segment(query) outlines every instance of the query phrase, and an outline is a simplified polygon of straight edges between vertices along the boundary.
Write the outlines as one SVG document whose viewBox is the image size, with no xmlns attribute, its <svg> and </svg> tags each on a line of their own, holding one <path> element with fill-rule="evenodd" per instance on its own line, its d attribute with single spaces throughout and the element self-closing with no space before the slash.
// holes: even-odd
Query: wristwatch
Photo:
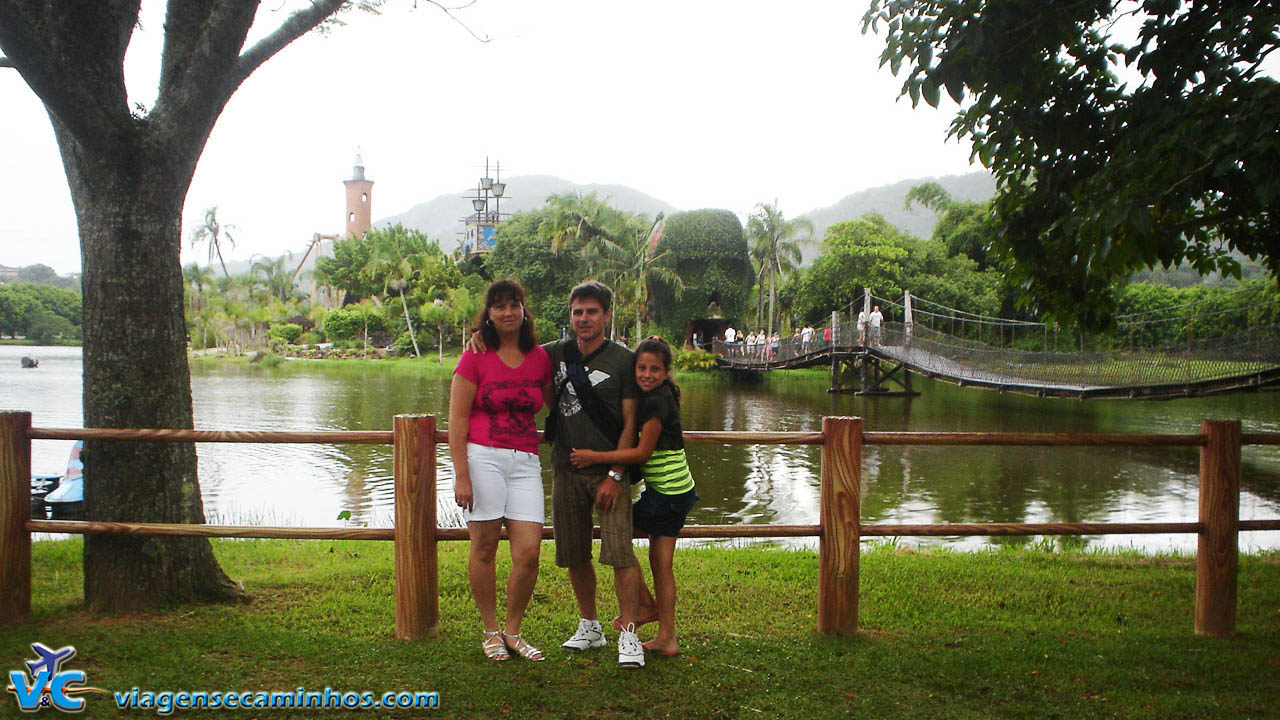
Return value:
<svg viewBox="0 0 1280 720">
<path fill-rule="evenodd" d="M 623 474 L 619 471 L 611 469 L 607 473 L 609 478 L 619 483 L 623 482 Z"/>
</svg>

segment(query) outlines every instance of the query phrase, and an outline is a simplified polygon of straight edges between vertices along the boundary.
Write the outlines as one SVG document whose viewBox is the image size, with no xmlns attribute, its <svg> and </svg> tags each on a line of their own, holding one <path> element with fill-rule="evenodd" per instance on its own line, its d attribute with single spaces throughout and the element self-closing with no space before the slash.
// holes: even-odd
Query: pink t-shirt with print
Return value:
<svg viewBox="0 0 1280 720">
<path fill-rule="evenodd" d="M 526 354 L 523 362 L 516 368 L 509 367 L 494 350 L 478 356 L 467 349 L 462 355 L 454 372 L 478 386 L 469 417 L 468 442 L 493 447 L 519 450 L 536 454 L 538 441 L 535 414 L 543 405 L 542 387 L 551 381 L 551 364 L 547 351 L 536 345 L 533 350 Z"/>
</svg>

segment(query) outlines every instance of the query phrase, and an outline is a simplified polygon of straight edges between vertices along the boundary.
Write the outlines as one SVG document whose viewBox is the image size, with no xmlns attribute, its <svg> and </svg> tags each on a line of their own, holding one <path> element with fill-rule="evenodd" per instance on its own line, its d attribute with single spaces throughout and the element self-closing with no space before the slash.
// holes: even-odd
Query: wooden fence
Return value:
<svg viewBox="0 0 1280 720">
<path fill-rule="evenodd" d="M 861 418 L 826 417 L 820 432 L 746 432 L 688 431 L 683 434 L 690 444 L 815 444 L 821 446 L 819 525 L 685 526 L 681 538 L 818 537 L 819 545 L 817 628 L 824 633 L 849 636 L 857 632 L 860 544 L 862 537 L 1064 535 L 1198 533 L 1194 630 L 1199 634 L 1222 637 L 1235 631 L 1239 531 L 1280 530 L 1280 520 L 1239 521 L 1240 458 L 1242 445 L 1280 445 L 1280 433 L 1242 433 L 1239 421 L 1204 420 L 1199 434 L 1168 435 L 1133 434 L 864 432 Z M 110 429 L 32 429 L 30 412 L 0 412 L 0 624 L 20 623 L 30 615 L 31 532 L 260 538 L 393 540 L 395 544 L 395 634 L 404 640 L 433 635 L 439 624 L 437 542 L 467 539 L 467 530 L 436 528 L 436 446 L 448 440 L 431 415 L 397 415 L 392 431 L 268 432 Z M 29 518 L 30 441 L 36 439 L 198 442 L 392 444 L 394 449 L 394 528 L 303 528 L 41 520 Z M 1199 447 L 1201 454 L 1198 522 L 863 525 L 860 519 L 862 448 L 867 445 Z M 542 537 L 553 538 L 552 528 L 546 527 Z"/>
</svg>

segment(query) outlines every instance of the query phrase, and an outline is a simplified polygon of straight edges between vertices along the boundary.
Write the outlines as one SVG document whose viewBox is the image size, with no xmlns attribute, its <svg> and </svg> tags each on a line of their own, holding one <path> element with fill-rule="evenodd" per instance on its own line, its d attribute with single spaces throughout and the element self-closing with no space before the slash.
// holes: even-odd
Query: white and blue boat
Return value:
<svg viewBox="0 0 1280 720">
<path fill-rule="evenodd" d="M 31 516 L 38 519 L 75 520 L 84 519 L 83 441 L 77 441 L 72 448 L 65 473 L 61 475 L 45 474 L 31 474 Z"/>
</svg>

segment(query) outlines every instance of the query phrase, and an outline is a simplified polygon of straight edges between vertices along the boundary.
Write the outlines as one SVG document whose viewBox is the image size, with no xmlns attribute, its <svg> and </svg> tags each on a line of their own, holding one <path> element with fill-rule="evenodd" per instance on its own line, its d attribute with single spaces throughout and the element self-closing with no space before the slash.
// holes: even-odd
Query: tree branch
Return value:
<svg viewBox="0 0 1280 720">
<path fill-rule="evenodd" d="M 453 7 L 447 7 L 435 0 L 427 0 L 428 3 L 435 6 L 448 17 L 463 28 L 475 39 L 479 42 L 484 43 L 490 42 L 492 38 L 486 36 L 482 37 L 476 34 L 467 24 L 463 22 L 454 15 L 453 11 L 465 8 L 475 4 L 475 0 L 459 6 Z"/>
<path fill-rule="evenodd" d="M 165 65 L 162 72 L 162 83 L 153 116 L 158 125 L 180 135 L 207 133 L 239 83 L 233 79 L 238 54 L 254 18 L 256 4 L 237 0 L 170 0 L 166 15 Z"/>
<path fill-rule="evenodd" d="M 0 0 L 0 52 L 4 53 L 4 66 L 16 69 L 31 89 L 76 141 L 87 150 L 96 153 L 110 153 L 122 135 L 128 132 L 131 120 L 124 102 L 123 76 L 111 77 L 108 68 L 99 66 L 97 55 L 73 55 L 60 46 L 58 30 L 78 31 L 56 20 L 48 27 L 40 26 L 25 11 L 26 4 L 12 0 Z M 100 27 L 99 32 L 127 33 L 137 22 L 136 2 L 131 16 L 127 11 L 130 5 L 116 6 L 117 13 L 92 18 L 101 25 L 108 18 L 113 19 L 116 27 Z"/>
<path fill-rule="evenodd" d="M 251 74 L 267 60 L 292 42 L 313 29 L 326 19 L 343 8 L 345 0 L 313 0 L 309 8 L 295 12 L 274 31 L 240 56 L 231 74 L 228 96 Z"/>
</svg>

